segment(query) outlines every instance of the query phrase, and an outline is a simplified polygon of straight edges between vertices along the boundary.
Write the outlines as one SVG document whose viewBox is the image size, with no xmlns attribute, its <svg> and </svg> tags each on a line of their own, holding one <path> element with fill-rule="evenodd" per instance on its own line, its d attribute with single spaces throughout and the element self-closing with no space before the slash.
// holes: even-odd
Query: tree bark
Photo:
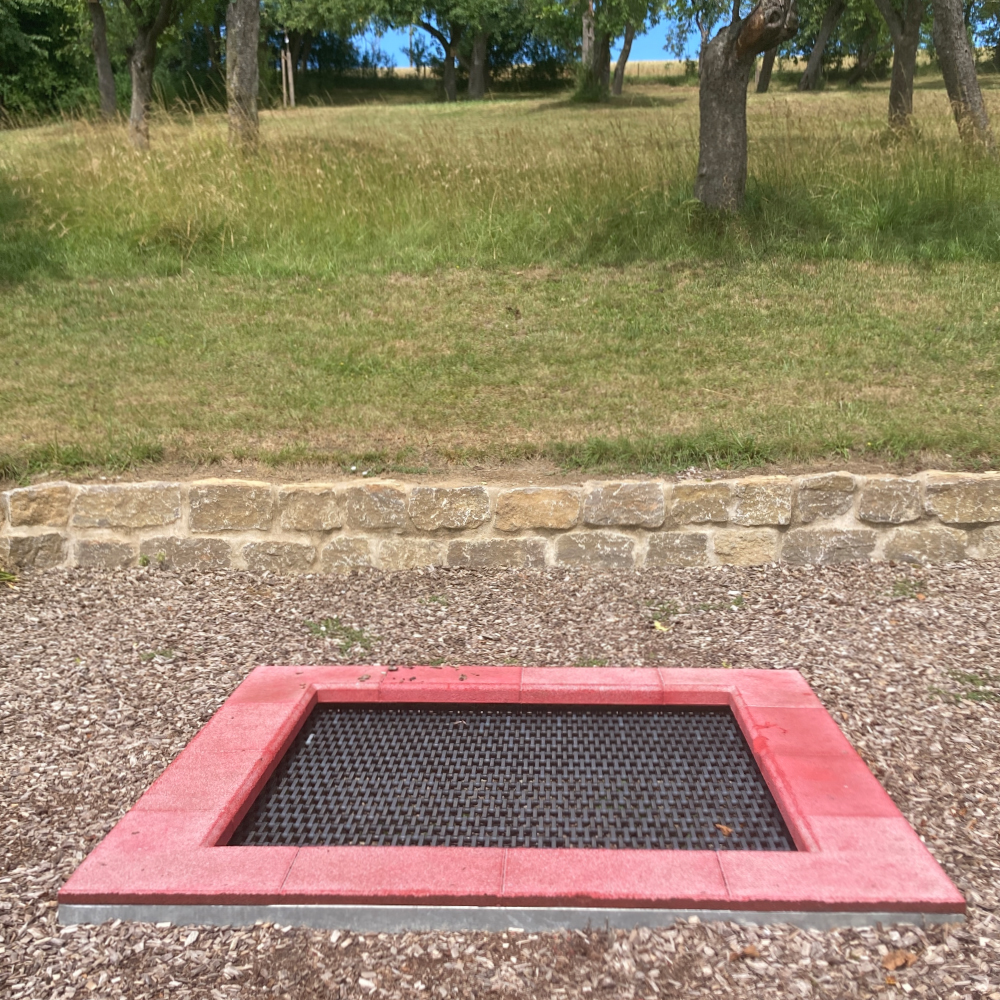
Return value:
<svg viewBox="0 0 1000 1000">
<path fill-rule="evenodd" d="M 614 96 L 621 96 L 622 92 L 626 65 L 630 54 L 631 47 L 635 34 L 635 29 L 630 23 L 626 22 L 622 49 L 616 64 L 612 86 L 612 92 Z"/>
<path fill-rule="evenodd" d="M 105 12 L 100 0 L 90 0 L 88 5 L 93 27 L 92 44 L 95 59 L 101 116 L 106 120 L 113 120 L 117 114 L 117 103 L 115 83 L 107 42 L 107 30 Z"/>
<path fill-rule="evenodd" d="M 226 79 L 229 137 L 230 144 L 251 151 L 256 150 L 259 138 L 259 127 L 257 102 L 259 83 L 258 53 L 260 29 L 260 8 L 257 0 L 231 0 L 227 7 L 226 28 L 227 47 L 226 54 Z"/>
<path fill-rule="evenodd" d="M 468 96 L 472 99 L 483 99 L 487 86 L 488 47 L 489 33 L 485 31 L 477 31 L 474 36 L 472 50 L 472 57 L 469 72 Z"/>
<path fill-rule="evenodd" d="M 775 47 L 795 34 L 799 22 L 794 0 L 760 0 L 748 16 L 723 28 L 707 46 L 703 55 L 699 100 L 700 119 L 699 162 L 694 194 L 708 208 L 724 211 L 736 211 L 742 206 L 745 190 L 747 167 L 746 99 L 750 74 L 757 54 Z"/>
<path fill-rule="evenodd" d="M 588 68 L 592 63 L 595 38 L 595 25 L 593 0 L 587 0 L 582 14 L 582 38 L 581 61 L 583 66 Z"/>
<path fill-rule="evenodd" d="M 450 38 L 430 22 L 425 20 L 414 22 L 437 40 L 444 50 L 445 56 L 443 63 L 443 83 L 446 101 L 452 102 L 457 101 L 456 59 L 463 32 L 463 27 L 452 22 L 449 26 Z"/>
<path fill-rule="evenodd" d="M 933 0 L 933 38 L 960 137 L 968 145 L 980 145 L 991 153 L 995 153 L 995 145 L 989 120 L 976 74 L 975 62 L 969 43 L 965 24 L 962 0 Z"/>
<path fill-rule="evenodd" d="M 759 94 L 764 94 L 768 91 L 774 64 L 777 53 L 777 47 L 773 47 L 765 51 L 762 60 L 759 75 L 756 82 L 756 92 Z"/>
<path fill-rule="evenodd" d="M 132 42 L 127 49 L 132 87 L 132 96 L 129 123 L 129 134 L 134 147 L 142 149 L 147 148 L 149 143 L 148 118 L 152 100 L 152 83 L 158 40 L 172 19 L 174 8 L 174 0 L 148 0 L 145 10 L 139 6 L 138 0 L 124 0 L 125 6 L 132 18 L 135 28 L 135 34 Z"/>
<path fill-rule="evenodd" d="M 600 94 L 603 98 L 609 93 L 611 76 L 610 65 L 610 50 L 611 36 L 606 33 L 601 33 L 596 46 L 597 60 L 596 75 L 600 90 Z"/>
<path fill-rule="evenodd" d="M 803 92 L 817 89 L 822 69 L 822 59 L 828 40 L 847 7 L 846 0 L 831 0 L 825 12 L 812 50 L 804 73 L 800 81 L 798 89 Z"/>
<path fill-rule="evenodd" d="M 876 5 L 886 22 L 892 38 L 894 49 L 889 100 L 889 123 L 891 128 L 904 129 L 909 126 L 912 113 L 915 66 L 920 34 L 920 30 L 925 8 L 925 0 L 905 0 L 902 14 L 895 10 L 891 0 L 875 0 Z"/>
</svg>

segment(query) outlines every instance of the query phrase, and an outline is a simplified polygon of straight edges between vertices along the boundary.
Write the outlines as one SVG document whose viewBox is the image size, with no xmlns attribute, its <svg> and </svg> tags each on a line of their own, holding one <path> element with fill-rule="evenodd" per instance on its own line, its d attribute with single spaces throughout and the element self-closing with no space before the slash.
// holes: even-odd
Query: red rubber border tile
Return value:
<svg viewBox="0 0 1000 1000">
<path fill-rule="evenodd" d="M 255 669 L 157 781 L 80 866 L 58 894 L 61 903 L 372 904 L 483 905 L 963 913 L 964 900 L 796 671 L 600 668 L 269 666 Z M 743 731 L 799 849 L 795 852 L 734 852 L 380 847 L 229 847 L 224 845 L 317 702 L 471 703 L 729 705 Z"/>
</svg>

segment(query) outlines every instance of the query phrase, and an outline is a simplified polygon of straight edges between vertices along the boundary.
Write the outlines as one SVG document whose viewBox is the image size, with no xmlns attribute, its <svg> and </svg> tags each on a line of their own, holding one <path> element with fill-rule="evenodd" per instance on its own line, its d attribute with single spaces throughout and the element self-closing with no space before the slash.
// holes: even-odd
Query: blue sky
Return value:
<svg viewBox="0 0 1000 1000">
<path fill-rule="evenodd" d="M 665 24 L 651 28 L 646 34 L 638 36 L 634 40 L 629 58 L 641 61 L 646 60 L 662 60 L 668 58 L 663 48 L 666 34 Z M 386 33 L 378 41 L 379 48 L 394 59 L 394 64 L 398 66 L 408 66 L 408 60 L 403 51 L 409 44 L 409 30 L 394 30 Z M 693 57 L 696 52 L 695 36 L 689 39 L 689 55 Z M 361 40 L 363 46 L 374 40 L 374 35 L 370 33 Z M 612 59 L 616 58 L 621 44 L 620 39 L 612 51 Z M 429 44 L 433 44 L 432 39 L 425 34 L 425 38 Z"/>
</svg>

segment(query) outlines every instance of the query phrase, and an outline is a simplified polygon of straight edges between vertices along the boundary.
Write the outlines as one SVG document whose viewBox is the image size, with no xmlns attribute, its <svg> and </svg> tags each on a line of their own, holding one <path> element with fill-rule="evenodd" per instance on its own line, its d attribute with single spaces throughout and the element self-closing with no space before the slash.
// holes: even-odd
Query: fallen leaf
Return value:
<svg viewBox="0 0 1000 1000">
<path fill-rule="evenodd" d="M 922 593 L 917 593 L 915 596 L 917 600 L 922 601 L 926 600 L 926 595 Z"/>
<path fill-rule="evenodd" d="M 895 977 L 891 975 L 887 975 L 884 982 L 888 985 L 897 985 L 897 981 Z"/>
<path fill-rule="evenodd" d="M 733 831 L 732 827 L 719 823 L 715 823 L 715 827 L 722 832 L 723 836 L 727 837 L 731 835 Z"/>
<path fill-rule="evenodd" d="M 753 958 L 755 959 L 760 957 L 758 949 L 753 945 L 749 945 L 742 948 L 740 954 L 744 958 Z"/>
<path fill-rule="evenodd" d="M 908 968 L 917 962 L 917 955 L 909 951 L 897 949 L 884 956 L 882 960 L 882 966 L 887 970 L 892 971 L 904 967 Z"/>
<path fill-rule="evenodd" d="M 654 630 L 666 632 L 671 630 L 671 626 L 666 626 L 659 620 L 654 620 L 653 623 Z"/>
<path fill-rule="evenodd" d="M 369 674 L 363 674 L 365 675 L 361 675 L 358 679 L 360 681 L 365 681 L 371 678 Z"/>
</svg>

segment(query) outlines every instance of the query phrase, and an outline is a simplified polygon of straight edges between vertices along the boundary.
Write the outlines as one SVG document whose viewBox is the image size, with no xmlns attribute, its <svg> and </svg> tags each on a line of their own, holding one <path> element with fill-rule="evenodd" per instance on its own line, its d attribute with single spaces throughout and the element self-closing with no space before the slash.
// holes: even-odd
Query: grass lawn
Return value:
<svg viewBox="0 0 1000 1000">
<path fill-rule="evenodd" d="M 1000 169 L 961 153 L 943 90 L 934 78 L 920 78 L 915 100 L 919 133 L 911 142 L 887 139 L 885 87 L 804 95 L 788 90 L 750 99 L 751 177 L 747 211 L 732 222 L 706 216 L 690 198 L 697 151 L 697 93 L 694 87 L 643 82 L 630 85 L 623 100 L 594 109 L 548 95 L 460 105 L 380 103 L 264 115 L 262 154 L 248 163 L 226 148 L 224 120 L 215 116 L 163 119 L 154 127 L 151 153 L 133 154 L 122 133 L 75 122 L 0 135 L 0 476 L 17 480 L 47 472 L 90 474 L 161 463 L 191 468 L 211 461 L 343 467 L 359 460 L 380 471 L 539 460 L 570 469 L 651 473 L 694 463 L 738 467 L 827 461 L 943 464 L 979 468 L 1000 464 Z M 1000 92 L 987 89 L 989 108 L 1000 126 Z"/>
</svg>

